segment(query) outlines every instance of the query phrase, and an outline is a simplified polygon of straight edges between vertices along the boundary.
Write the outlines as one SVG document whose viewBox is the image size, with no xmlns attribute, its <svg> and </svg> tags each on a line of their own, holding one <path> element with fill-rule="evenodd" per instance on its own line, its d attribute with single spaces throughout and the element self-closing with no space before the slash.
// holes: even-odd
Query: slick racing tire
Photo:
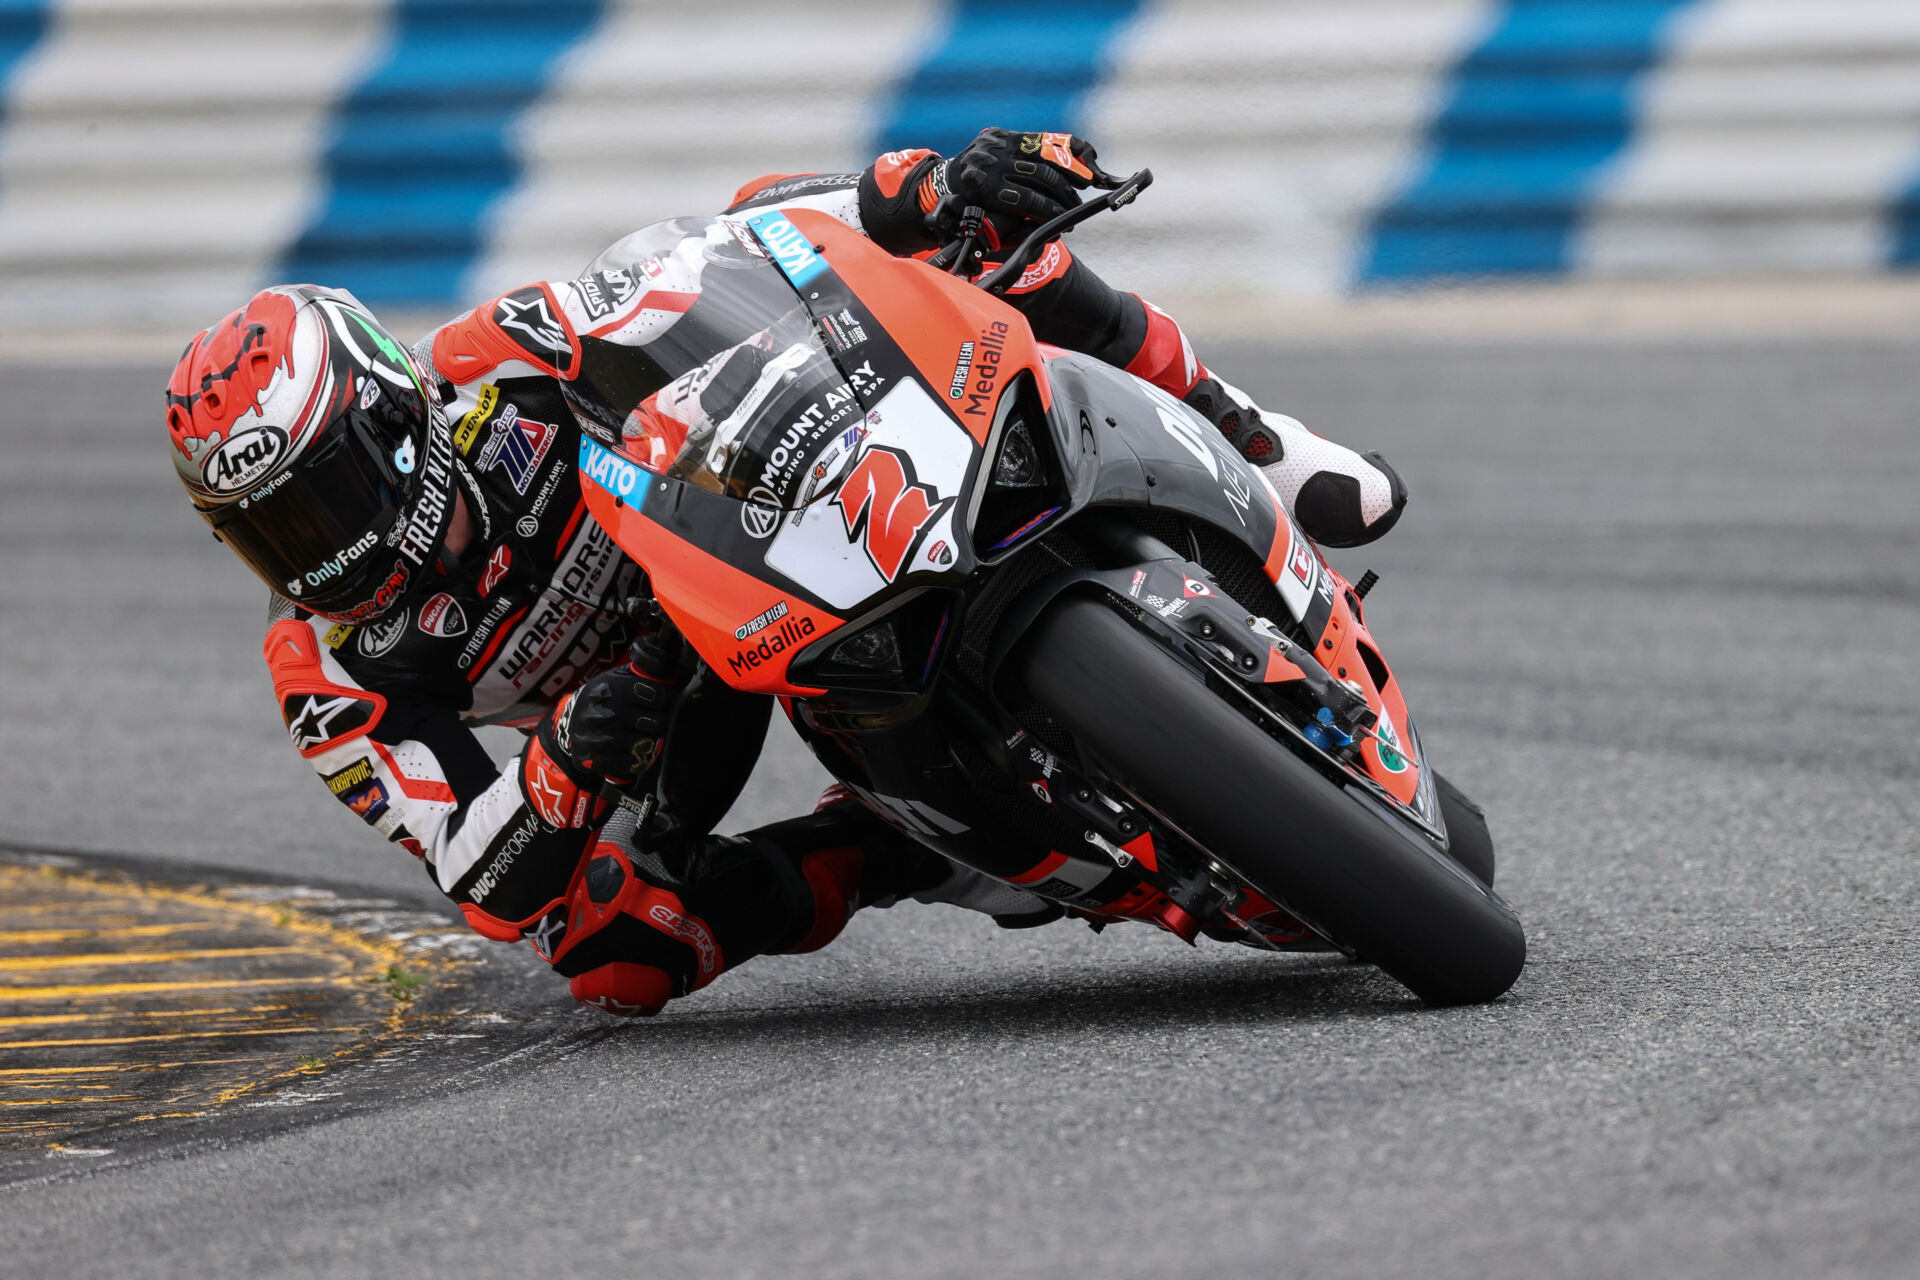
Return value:
<svg viewBox="0 0 1920 1280">
<path fill-rule="evenodd" d="M 1434 777 L 1443 823 L 1448 836 L 1448 853 L 1489 888 L 1494 884 L 1496 857 L 1493 842 L 1481 807 L 1436 770 Z"/>
<path fill-rule="evenodd" d="M 1521 922 L 1491 889 L 1373 798 L 1335 783 L 1207 688 L 1200 676 L 1102 600 L 1071 595 L 1057 600 L 1037 621 L 1017 655 L 1017 671 L 1030 693 L 1114 779 L 1238 875 L 1400 982 L 1430 1006 L 1490 1002 L 1510 988 L 1524 965 L 1526 951 Z"/>
</svg>

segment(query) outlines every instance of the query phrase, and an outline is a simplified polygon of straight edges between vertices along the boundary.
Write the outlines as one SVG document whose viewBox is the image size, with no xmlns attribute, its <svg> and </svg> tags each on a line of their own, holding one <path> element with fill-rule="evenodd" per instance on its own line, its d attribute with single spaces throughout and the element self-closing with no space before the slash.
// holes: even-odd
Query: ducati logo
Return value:
<svg viewBox="0 0 1920 1280">
<path fill-rule="evenodd" d="M 894 581 L 922 534 L 954 501 L 917 482 L 910 457 L 890 447 L 876 446 L 869 449 L 846 478 L 832 502 L 841 509 L 849 541 L 862 543 L 870 561 L 887 581 Z"/>
</svg>

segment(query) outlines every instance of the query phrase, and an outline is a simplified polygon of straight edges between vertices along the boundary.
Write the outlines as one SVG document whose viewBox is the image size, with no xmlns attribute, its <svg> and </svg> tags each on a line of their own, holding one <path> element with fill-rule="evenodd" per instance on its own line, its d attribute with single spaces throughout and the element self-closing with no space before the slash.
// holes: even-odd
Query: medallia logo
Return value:
<svg viewBox="0 0 1920 1280">
<path fill-rule="evenodd" d="M 818 255 L 806 238 L 783 213 L 767 212 L 748 219 L 748 224 L 772 255 L 781 270 L 795 287 L 804 286 L 826 269 L 825 260 Z"/>
<path fill-rule="evenodd" d="M 580 439 L 579 462 L 580 474 L 632 505 L 639 505 L 651 487 L 652 476 L 584 435 Z"/>
</svg>

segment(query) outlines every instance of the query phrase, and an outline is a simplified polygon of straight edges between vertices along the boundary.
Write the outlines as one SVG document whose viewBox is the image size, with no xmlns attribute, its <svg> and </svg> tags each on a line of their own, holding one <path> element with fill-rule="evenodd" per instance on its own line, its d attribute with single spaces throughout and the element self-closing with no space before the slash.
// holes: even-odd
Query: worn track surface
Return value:
<svg viewBox="0 0 1920 1280">
<path fill-rule="evenodd" d="M 0 1180 L 1 1275 L 145 1276 L 610 1274 L 877 1277 L 1270 1275 L 1859 1277 L 1909 1275 L 1920 1250 L 1920 933 L 1915 926 L 1920 707 L 1920 364 L 1902 343 L 1244 348 L 1207 353 L 1230 375 L 1336 437 L 1385 450 L 1411 479 L 1415 505 L 1385 546 L 1338 556 L 1384 576 L 1368 608 L 1442 768 L 1485 804 L 1501 847 L 1501 885 L 1528 923 L 1532 962 L 1511 995 L 1491 1007 L 1424 1012 L 1376 972 L 1323 957 L 1276 958 L 1124 930 L 1001 933 L 984 920 L 929 907 L 868 914 L 822 955 L 755 963 L 653 1022 L 622 1026 L 542 1000 L 530 964 L 503 959 L 473 996 L 503 1019 L 383 1071 L 349 1063 L 326 1074 L 346 1102 L 219 1115 L 173 1137 L 89 1136 L 83 1149 L 9 1161 Z M 120 851 L 409 899 L 424 887 L 412 861 L 373 842 L 285 745 L 257 654 L 262 594 L 193 521 L 171 480 L 158 429 L 159 371 L 10 369 L 0 401 L 0 844 Z M 805 804 L 819 777 L 779 734 L 741 823 Z"/>
</svg>

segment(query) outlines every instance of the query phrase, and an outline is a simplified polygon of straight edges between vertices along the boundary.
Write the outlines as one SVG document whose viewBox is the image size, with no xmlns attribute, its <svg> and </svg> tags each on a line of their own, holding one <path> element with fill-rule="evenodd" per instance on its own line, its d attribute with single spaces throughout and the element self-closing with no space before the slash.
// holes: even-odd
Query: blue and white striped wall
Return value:
<svg viewBox="0 0 1920 1280">
<path fill-rule="evenodd" d="M 1161 181 L 1134 209 L 1081 232 L 1083 249 L 1118 283 L 1166 296 L 1263 292 L 1315 296 L 1465 277 L 1636 277 L 1878 272 L 1920 265 L 1920 0 L 758 0 L 0 0 L 0 323 L 85 320 L 129 326 L 208 320 L 275 278 L 343 283 L 379 305 L 446 308 L 535 277 L 570 273 L 606 243 L 650 219 L 718 208 L 741 180 L 764 171 L 856 167 L 893 145 L 956 146 L 985 123 L 1073 129 L 1095 138 L 1112 168 L 1152 164 Z"/>
</svg>

